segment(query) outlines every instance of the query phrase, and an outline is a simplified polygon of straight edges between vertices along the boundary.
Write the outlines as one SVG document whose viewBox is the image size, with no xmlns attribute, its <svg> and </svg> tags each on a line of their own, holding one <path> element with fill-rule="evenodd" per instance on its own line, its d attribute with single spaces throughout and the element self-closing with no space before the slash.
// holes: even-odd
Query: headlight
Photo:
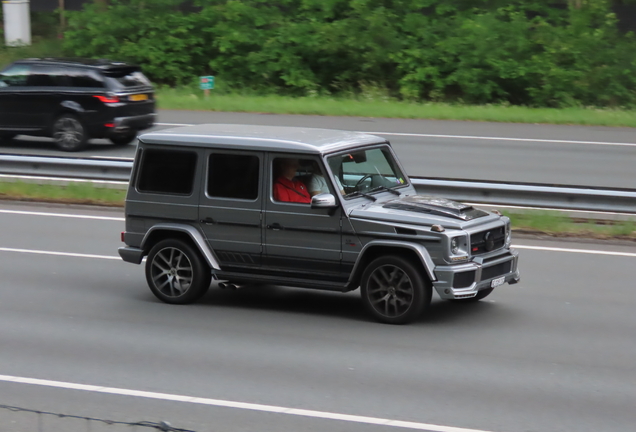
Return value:
<svg viewBox="0 0 636 432">
<path fill-rule="evenodd" d="M 511 242 L 511 223 L 509 219 L 506 223 L 505 228 L 505 246 L 508 247 L 510 246 Z"/>
<path fill-rule="evenodd" d="M 451 251 L 454 255 L 458 254 L 460 246 L 459 243 L 459 239 L 458 237 L 454 237 L 451 241 Z"/>
</svg>

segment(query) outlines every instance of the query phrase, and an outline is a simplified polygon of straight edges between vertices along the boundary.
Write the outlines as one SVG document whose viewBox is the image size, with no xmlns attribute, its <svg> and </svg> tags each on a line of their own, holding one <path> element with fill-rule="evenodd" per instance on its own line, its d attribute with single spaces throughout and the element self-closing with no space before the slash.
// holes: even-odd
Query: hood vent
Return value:
<svg viewBox="0 0 636 432">
<path fill-rule="evenodd" d="M 406 235 L 413 235 L 413 236 L 417 235 L 417 234 L 416 230 L 407 228 L 395 227 L 395 231 L 397 234 Z"/>
<path fill-rule="evenodd" d="M 438 197 L 412 195 L 389 201 L 383 205 L 384 208 L 391 209 L 429 214 L 454 218 L 466 221 L 486 216 L 488 213 L 465 204 Z"/>
</svg>

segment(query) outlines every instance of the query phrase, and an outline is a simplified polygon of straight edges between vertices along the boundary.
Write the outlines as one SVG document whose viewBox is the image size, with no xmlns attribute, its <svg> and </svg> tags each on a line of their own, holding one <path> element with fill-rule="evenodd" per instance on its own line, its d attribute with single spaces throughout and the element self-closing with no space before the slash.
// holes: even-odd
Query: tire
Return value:
<svg viewBox="0 0 636 432">
<path fill-rule="evenodd" d="M 60 150 L 70 152 L 79 151 L 85 148 L 88 142 L 88 138 L 85 127 L 82 123 L 75 115 L 66 114 L 57 118 L 53 124 L 53 139 L 55 143 Z"/>
<path fill-rule="evenodd" d="M 120 134 L 109 137 L 109 139 L 114 145 L 119 146 L 125 146 L 129 144 L 134 141 L 137 137 L 137 133 L 135 130 L 134 132 L 125 134 Z"/>
<path fill-rule="evenodd" d="M 453 302 L 460 303 L 473 303 L 481 300 L 489 295 L 493 292 L 494 288 L 488 288 L 486 289 L 480 290 L 475 297 L 463 299 L 454 299 L 450 300 Z"/>
<path fill-rule="evenodd" d="M 432 295 L 431 283 L 423 277 L 419 269 L 410 261 L 400 256 L 389 255 L 377 258 L 367 266 L 362 276 L 361 289 L 362 300 L 369 313 L 380 322 L 392 324 L 405 324 L 417 319 L 430 304 Z"/>
<path fill-rule="evenodd" d="M 151 249 L 146 261 L 146 279 L 149 286 L 154 295 L 163 302 L 171 304 L 188 304 L 197 300 L 207 292 L 211 281 L 211 272 L 209 266 L 205 262 L 198 251 L 189 244 L 181 240 L 175 239 L 166 239 L 158 243 Z"/>
</svg>

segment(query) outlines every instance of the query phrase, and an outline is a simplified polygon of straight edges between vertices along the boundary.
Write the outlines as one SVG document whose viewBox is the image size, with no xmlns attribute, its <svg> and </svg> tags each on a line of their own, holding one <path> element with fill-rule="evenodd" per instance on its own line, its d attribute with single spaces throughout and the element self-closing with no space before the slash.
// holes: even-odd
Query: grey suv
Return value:
<svg viewBox="0 0 636 432">
<path fill-rule="evenodd" d="M 175 304 L 190 303 L 203 296 L 214 278 L 222 288 L 262 283 L 346 292 L 361 288 L 362 302 L 373 317 L 385 323 L 407 323 L 419 317 L 429 306 L 434 289 L 441 298 L 465 303 L 483 299 L 501 284 L 519 282 L 518 253 L 511 248 L 510 219 L 442 198 L 418 195 L 388 142 L 381 137 L 359 133 L 320 129 L 233 125 L 198 125 L 142 134 L 126 199 L 126 223 L 119 252 L 124 261 L 140 264 L 145 256 L 146 281 L 154 294 L 162 301 Z"/>
</svg>

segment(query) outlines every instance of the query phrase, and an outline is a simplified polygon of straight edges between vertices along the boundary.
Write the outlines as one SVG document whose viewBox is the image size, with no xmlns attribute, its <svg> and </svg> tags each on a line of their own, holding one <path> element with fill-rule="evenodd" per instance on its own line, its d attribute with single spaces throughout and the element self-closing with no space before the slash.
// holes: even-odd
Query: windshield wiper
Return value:
<svg viewBox="0 0 636 432">
<path fill-rule="evenodd" d="M 370 199 L 375 202 L 377 199 L 376 197 L 359 191 L 355 191 L 353 192 L 347 193 L 345 197 L 363 196 L 364 197 Z"/>
<path fill-rule="evenodd" d="M 393 189 L 387 187 L 383 185 L 380 185 L 368 191 L 371 192 L 382 190 L 384 190 L 396 195 L 401 196 L 401 194 L 400 192 Z"/>
</svg>

